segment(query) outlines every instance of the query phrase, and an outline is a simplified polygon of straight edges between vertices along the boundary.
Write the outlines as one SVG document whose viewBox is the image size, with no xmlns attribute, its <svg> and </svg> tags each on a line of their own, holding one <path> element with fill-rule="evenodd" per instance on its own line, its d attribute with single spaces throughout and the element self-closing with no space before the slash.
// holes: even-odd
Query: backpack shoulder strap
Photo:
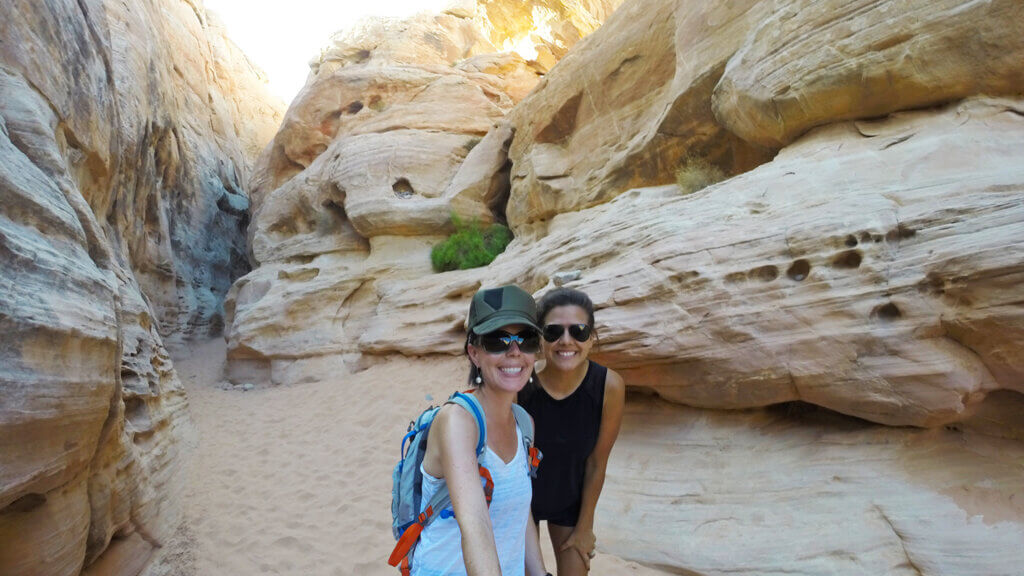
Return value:
<svg viewBox="0 0 1024 576">
<path fill-rule="evenodd" d="M 523 443 L 528 455 L 529 467 L 529 475 L 535 478 L 541 460 L 543 456 L 539 449 L 534 445 L 534 424 L 532 419 L 526 410 L 518 404 L 513 404 L 512 407 L 516 422 L 523 436 Z"/>
<path fill-rule="evenodd" d="M 479 437 L 476 449 L 476 454 L 478 459 L 483 452 L 486 445 L 486 425 L 483 408 L 472 393 L 454 392 L 446 403 L 456 404 L 461 406 L 472 414 L 476 421 L 479 433 Z"/>
<path fill-rule="evenodd" d="M 534 440 L 534 427 L 533 420 L 524 408 L 518 404 L 513 404 L 512 407 L 516 422 L 523 435 L 525 442 L 532 447 Z"/>
</svg>

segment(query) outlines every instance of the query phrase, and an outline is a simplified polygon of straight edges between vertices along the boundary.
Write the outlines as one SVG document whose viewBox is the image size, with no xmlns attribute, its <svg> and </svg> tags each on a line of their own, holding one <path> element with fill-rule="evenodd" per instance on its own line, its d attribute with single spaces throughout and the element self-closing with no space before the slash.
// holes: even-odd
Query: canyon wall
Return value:
<svg viewBox="0 0 1024 576">
<path fill-rule="evenodd" d="M 249 233 L 256 269 L 233 285 L 227 304 L 230 377 L 236 382 L 291 384 L 326 379 L 338 382 L 389 355 L 460 354 L 468 299 L 479 287 L 514 282 L 538 295 L 560 283 L 587 291 L 595 300 L 600 344 L 596 358 L 621 372 L 629 385 L 691 408 L 674 411 L 648 399 L 632 400 L 625 435 L 636 448 L 612 466 L 599 520 L 600 542 L 619 555 L 683 574 L 864 573 L 1012 574 L 1024 557 L 1010 544 L 1024 536 L 1024 513 L 1013 499 L 1024 486 L 1020 455 L 1024 336 L 1021 303 L 1024 170 L 1019 159 L 1024 137 L 1024 46 L 1012 25 L 1024 16 L 1016 2 L 809 2 L 793 0 L 711 3 L 625 1 L 597 31 L 576 43 L 551 70 L 511 54 L 489 55 L 449 46 L 480 46 L 478 36 L 443 25 L 454 13 L 406 25 L 454 66 L 433 60 L 411 67 L 391 39 L 379 60 L 368 44 L 338 44 L 289 111 L 284 128 L 257 167 L 259 208 Z M 449 213 L 509 223 L 517 238 L 488 268 L 432 274 L 428 249 L 450 230 Z M 706 161 L 731 177 L 691 195 L 674 186 L 676 169 L 694 160 Z M 815 537 L 827 527 L 848 526 L 855 537 Z M 736 465 L 755 453 L 769 453 L 760 464 Z M 433 38 L 415 26 L 443 26 Z"/>
<path fill-rule="evenodd" d="M 223 326 L 222 298 L 233 281 L 249 270 L 244 237 L 249 215 L 246 187 L 253 160 L 276 130 L 284 107 L 269 96 L 263 79 L 198 2 L 181 0 L 122 3 L 98 0 L 39 2 L 11 0 L 0 6 L 0 242 L 0 333 L 0 574 L 78 575 L 88 565 L 97 574 L 134 574 L 173 533 L 179 515 L 181 448 L 191 435 L 186 398 L 163 343 L 164 337 L 189 338 L 218 334 Z"/>
</svg>

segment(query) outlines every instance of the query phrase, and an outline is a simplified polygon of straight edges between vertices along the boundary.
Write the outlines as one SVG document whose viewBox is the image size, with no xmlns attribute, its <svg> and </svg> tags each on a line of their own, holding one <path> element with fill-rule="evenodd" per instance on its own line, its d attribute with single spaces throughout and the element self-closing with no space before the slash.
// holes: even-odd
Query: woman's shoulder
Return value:
<svg viewBox="0 0 1024 576">
<path fill-rule="evenodd" d="M 610 368 L 606 368 L 605 385 L 606 389 L 624 389 L 625 385 L 624 380 L 618 372 Z"/>
<path fill-rule="evenodd" d="M 622 405 L 625 400 L 625 396 L 626 386 L 623 378 L 614 370 L 608 368 L 604 386 L 604 393 L 603 404 L 608 405 L 608 402 L 612 402 L 615 405 Z"/>
<path fill-rule="evenodd" d="M 448 403 L 441 406 L 431 425 L 431 434 L 437 431 L 442 438 L 451 436 L 466 437 L 471 437 L 475 442 L 478 438 L 478 429 L 476 418 L 467 410 L 461 406 L 453 403 Z"/>
</svg>

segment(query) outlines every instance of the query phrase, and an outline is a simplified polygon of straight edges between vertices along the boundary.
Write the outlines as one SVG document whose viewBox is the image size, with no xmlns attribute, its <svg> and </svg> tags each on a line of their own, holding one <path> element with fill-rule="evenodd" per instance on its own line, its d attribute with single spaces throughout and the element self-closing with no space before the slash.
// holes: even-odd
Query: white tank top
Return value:
<svg viewBox="0 0 1024 576">
<path fill-rule="evenodd" d="M 532 495 L 532 487 L 528 472 L 528 464 L 521 433 L 517 426 L 517 451 L 515 456 L 507 465 L 489 447 L 485 448 L 479 462 L 490 471 L 495 485 L 489 512 L 494 534 L 502 576 L 525 576 L 525 536 Z M 456 519 L 452 516 L 447 517 L 451 511 L 450 506 L 448 511 L 434 520 L 423 532 L 415 549 L 412 567 L 412 576 L 466 576 L 466 571 L 461 546 L 461 536 Z M 440 486 L 444 485 L 444 480 L 435 478 L 422 471 L 423 475 L 422 494 L 423 508 Z"/>
</svg>

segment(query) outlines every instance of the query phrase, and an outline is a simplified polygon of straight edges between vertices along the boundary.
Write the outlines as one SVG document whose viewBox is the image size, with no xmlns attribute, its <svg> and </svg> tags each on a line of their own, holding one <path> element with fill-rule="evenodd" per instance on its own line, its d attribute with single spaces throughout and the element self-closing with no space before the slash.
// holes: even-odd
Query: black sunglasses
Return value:
<svg viewBox="0 0 1024 576">
<path fill-rule="evenodd" d="M 567 329 L 571 337 L 580 342 L 585 342 L 590 338 L 592 331 L 592 326 L 585 324 L 572 324 L 568 325 L 554 324 L 548 324 L 544 326 L 543 336 L 546 341 L 551 342 L 555 342 L 559 340 Z"/>
<path fill-rule="evenodd" d="M 504 353 L 510 350 L 513 343 L 517 345 L 520 352 L 526 354 L 534 354 L 540 351 L 540 336 L 536 331 L 532 330 L 524 330 L 517 334 L 512 334 L 502 331 L 496 331 L 478 336 L 478 342 L 485 351 L 492 354 L 499 354 Z"/>
</svg>

